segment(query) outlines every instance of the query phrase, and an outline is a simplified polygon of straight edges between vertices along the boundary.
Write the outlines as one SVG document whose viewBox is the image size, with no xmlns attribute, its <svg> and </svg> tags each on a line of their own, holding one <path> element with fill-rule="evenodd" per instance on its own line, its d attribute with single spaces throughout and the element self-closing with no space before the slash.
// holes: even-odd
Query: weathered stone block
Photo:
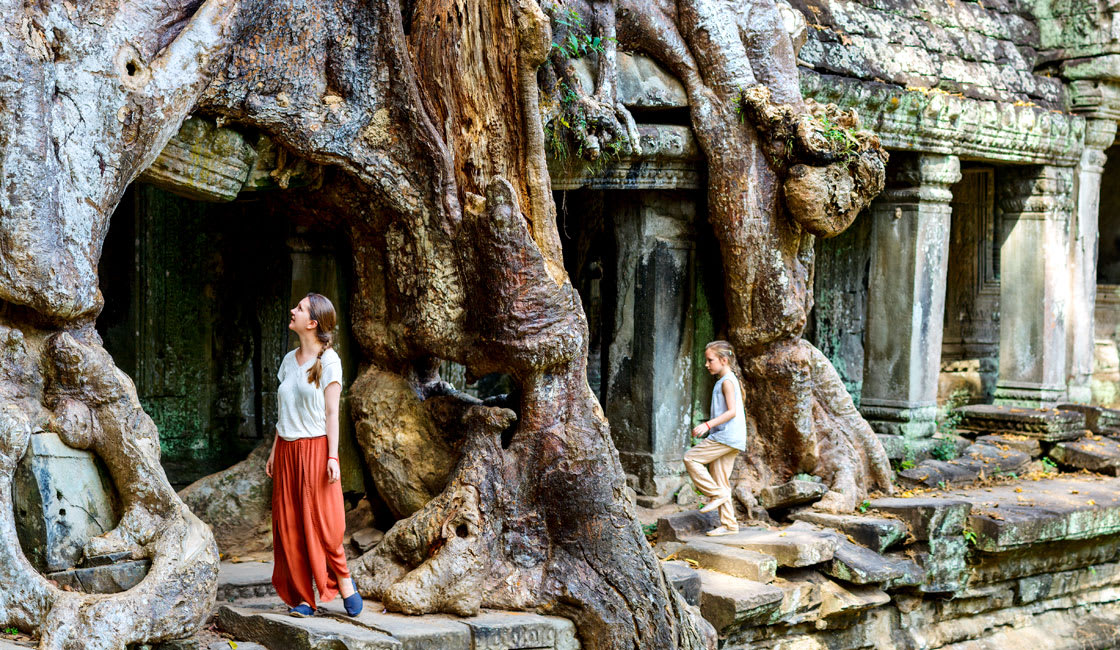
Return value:
<svg viewBox="0 0 1120 650">
<path fill-rule="evenodd" d="M 149 560 L 136 560 L 121 563 L 87 568 L 74 569 L 46 574 L 48 578 L 61 584 L 86 593 L 95 593 L 110 594 L 125 591 L 136 585 L 147 575 L 150 565 Z"/>
<path fill-rule="evenodd" d="M 883 589 L 893 589 L 901 587 L 917 586 L 925 580 L 926 576 L 926 571 L 918 563 L 914 561 L 905 554 L 901 552 L 895 552 L 885 556 L 900 573 L 899 577 L 890 580 L 882 585 Z"/>
<path fill-rule="evenodd" d="M 1100 480 L 1075 479 L 1071 478 L 1032 482 L 1019 485 L 997 487 L 974 494 L 978 505 L 969 518 L 968 528 L 976 535 L 975 547 L 985 552 L 1001 552 L 1043 542 L 1101 537 L 1120 532 L 1120 479 Z"/>
<path fill-rule="evenodd" d="M 830 581 L 820 584 L 821 598 L 820 617 L 825 618 L 846 614 L 852 614 L 889 603 L 892 598 L 878 587 L 853 585 L 842 585 Z"/>
<path fill-rule="evenodd" d="M 832 560 L 824 565 L 823 572 L 828 575 L 854 584 L 871 584 L 886 583 L 902 577 L 903 573 L 893 562 L 873 551 L 845 540 L 841 540 Z"/>
<path fill-rule="evenodd" d="M 986 476 L 1021 472 L 1031 460 L 1030 455 L 1013 449 L 1004 449 L 982 444 L 974 444 L 967 448 L 961 458 L 946 461 L 930 460 L 923 461 L 916 467 L 899 473 L 899 480 L 905 484 L 929 487 L 941 487 L 967 484 Z"/>
<path fill-rule="evenodd" d="M 319 650 L 323 648 L 360 648 L 364 650 L 400 650 L 404 644 L 389 635 L 333 618 L 319 617 L 297 618 L 278 613 L 257 611 L 223 605 L 218 611 L 218 619 L 222 629 L 236 637 L 254 640 L 270 648 L 283 648 L 287 650 Z"/>
<path fill-rule="evenodd" d="M 1033 409 L 999 405 L 969 405 L 955 409 L 962 417 L 960 424 L 964 428 L 983 433 L 1009 433 L 1026 436 L 1049 442 L 1074 440 L 1082 436 L 1086 425 L 1084 415 L 1075 411 L 1052 409 Z"/>
<path fill-rule="evenodd" d="M 211 119 L 193 117 L 186 119 L 176 136 L 170 140 L 158 157 L 140 176 L 140 180 L 187 198 L 202 201 L 231 201 L 237 196 L 247 179 L 257 156 L 256 150 L 235 130 L 217 126 Z"/>
<path fill-rule="evenodd" d="M 1002 449 L 1005 448 L 1022 452 L 1034 457 L 1041 455 L 1041 445 L 1038 439 L 1020 435 L 1010 434 L 989 434 L 980 436 L 975 440 L 979 444 L 983 444 Z"/>
<path fill-rule="evenodd" d="M 692 541 L 676 552 L 678 558 L 694 560 L 703 568 L 758 582 L 768 583 L 774 579 L 778 563 L 773 556 L 722 544 L 703 541 Z"/>
<path fill-rule="evenodd" d="M 956 536 L 934 537 L 925 542 L 914 545 L 916 561 L 925 570 L 926 577 L 918 587 L 922 592 L 939 593 L 953 592 L 964 586 L 967 576 L 967 568 L 966 561 L 968 549 L 968 541 L 961 535 Z"/>
<path fill-rule="evenodd" d="M 355 532 L 351 536 L 351 540 L 361 554 L 363 554 L 373 548 L 384 536 L 383 532 L 373 528 L 366 528 Z"/>
<path fill-rule="evenodd" d="M 716 537 L 687 537 L 682 540 L 690 543 L 696 541 L 708 541 L 718 544 L 732 546 L 769 555 L 775 558 L 779 566 L 792 567 L 803 567 L 828 561 L 832 558 L 839 541 L 833 536 L 810 531 L 787 530 L 783 531 L 773 531 L 756 528 L 747 528 L 733 534 Z"/>
<path fill-rule="evenodd" d="M 819 619 L 822 600 L 821 586 L 831 580 L 815 571 L 809 570 L 788 571 L 783 575 L 776 578 L 772 585 L 782 590 L 783 596 L 781 604 L 770 616 L 768 623 L 773 624 L 791 625 Z"/>
<path fill-rule="evenodd" d="M 82 557 L 83 547 L 90 538 L 112 530 L 117 524 L 112 483 L 106 471 L 92 452 L 67 447 L 55 433 L 41 432 L 32 435 L 29 448 L 16 470 L 12 488 L 17 532 L 24 553 L 35 567 L 46 572 L 60 571 L 75 566 Z"/>
<path fill-rule="evenodd" d="M 1120 410 L 1085 404 L 1058 404 L 1057 409 L 1065 411 L 1072 411 L 1080 413 L 1085 417 L 1085 428 L 1097 434 L 1102 434 L 1120 429 Z"/>
<path fill-rule="evenodd" d="M 959 535 L 963 530 L 968 514 L 972 507 L 969 501 L 957 499 L 939 498 L 891 498 L 872 499 L 869 504 L 871 508 L 894 516 L 906 523 L 915 539 L 922 540 L 951 535 Z"/>
<path fill-rule="evenodd" d="M 760 491 L 758 499 L 761 506 L 767 509 L 783 508 L 819 500 L 827 493 L 828 487 L 822 483 L 800 480 L 793 480 L 777 486 L 767 486 Z"/>
<path fill-rule="evenodd" d="M 858 543 L 880 553 L 905 538 L 907 531 L 905 523 L 896 519 L 826 513 L 808 509 L 793 514 L 789 518 L 837 530 L 849 536 Z"/>
<path fill-rule="evenodd" d="M 1079 440 L 1059 443 L 1052 448 L 1049 454 L 1051 458 L 1063 465 L 1072 467 L 1115 476 L 1120 472 L 1120 442 L 1111 438 L 1093 434 L 1089 434 Z"/>
<path fill-rule="evenodd" d="M 697 509 L 676 513 L 658 519 L 658 525 L 657 529 L 659 541 L 665 542 L 676 541 L 685 541 L 685 538 L 701 534 L 719 526 L 718 512 L 701 513 Z"/>
<path fill-rule="evenodd" d="M 699 573 L 685 562 L 681 561 L 669 561 L 662 564 L 666 577 L 671 584 L 689 604 L 698 606 L 700 602 L 701 584 Z"/>
<path fill-rule="evenodd" d="M 706 570 L 699 570 L 702 586 L 701 601 L 701 613 L 720 633 L 735 625 L 748 625 L 764 622 L 779 608 L 785 595 L 782 589 L 769 585 Z"/>
</svg>

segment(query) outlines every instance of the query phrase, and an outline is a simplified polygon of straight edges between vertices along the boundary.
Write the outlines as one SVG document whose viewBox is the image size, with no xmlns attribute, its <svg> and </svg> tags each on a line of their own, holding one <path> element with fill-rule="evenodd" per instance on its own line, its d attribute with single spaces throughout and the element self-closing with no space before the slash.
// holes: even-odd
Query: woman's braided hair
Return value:
<svg viewBox="0 0 1120 650">
<path fill-rule="evenodd" d="M 336 313 L 332 303 L 323 295 L 316 293 L 308 293 L 309 308 L 308 312 L 309 318 L 317 323 L 316 336 L 321 345 L 321 348 L 315 362 L 308 372 L 308 382 L 319 388 L 322 371 L 322 355 L 333 346 L 334 338 L 333 333 L 336 323 Z"/>
</svg>

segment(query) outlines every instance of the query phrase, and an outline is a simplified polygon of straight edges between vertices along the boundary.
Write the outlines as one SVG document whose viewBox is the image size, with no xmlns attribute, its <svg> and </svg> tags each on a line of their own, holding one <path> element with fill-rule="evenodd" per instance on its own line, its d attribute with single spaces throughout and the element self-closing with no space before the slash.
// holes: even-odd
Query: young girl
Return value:
<svg viewBox="0 0 1120 650">
<path fill-rule="evenodd" d="M 713 388 L 710 411 L 711 419 L 695 427 L 692 432 L 693 437 L 707 437 L 690 449 L 684 456 L 685 467 L 699 491 L 712 499 L 700 511 L 707 512 L 718 508 L 721 525 L 705 534 L 712 536 L 727 535 L 738 531 L 729 479 L 737 454 L 746 449 L 746 420 L 743 405 L 743 394 L 737 378 L 731 370 L 734 359 L 734 350 L 727 341 L 713 341 L 705 347 L 705 366 L 710 373 L 718 378 Z"/>
<path fill-rule="evenodd" d="M 273 585 L 293 616 L 309 616 L 315 613 L 313 579 L 321 601 L 328 602 L 341 591 L 347 613 L 352 616 L 359 614 L 363 604 L 351 578 L 342 544 L 345 522 L 338 455 L 338 417 L 342 377 L 341 359 L 331 347 L 336 317 L 333 304 L 321 294 L 309 293 L 292 309 L 289 328 L 299 336 L 300 346 L 284 357 L 278 372 L 278 421 L 272 449 L 266 465 L 266 473 L 274 479 L 272 508 L 274 552 Z"/>
</svg>

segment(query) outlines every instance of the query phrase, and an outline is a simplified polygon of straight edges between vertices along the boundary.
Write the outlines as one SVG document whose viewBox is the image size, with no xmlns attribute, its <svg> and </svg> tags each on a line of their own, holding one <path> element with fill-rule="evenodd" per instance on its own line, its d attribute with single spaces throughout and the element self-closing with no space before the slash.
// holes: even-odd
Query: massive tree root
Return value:
<svg viewBox="0 0 1120 650">
<path fill-rule="evenodd" d="M 623 46 L 644 51 L 668 67 L 684 84 L 689 97 L 693 128 L 708 161 L 710 220 L 721 248 L 731 340 L 744 364 L 748 409 L 758 423 L 758 432 L 744 461 L 743 480 L 735 492 L 749 508 L 755 503 L 751 493 L 767 483 L 784 481 L 800 471 L 821 475 L 834 491 L 819 506 L 833 510 L 851 509 L 873 488 L 891 490 L 889 467 L 880 443 L 857 412 L 832 366 L 801 337 L 811 305 L 813 235 L 830 236 L 840 233 L 883 187 L 886 160 L 876 137 L 860 132 L 854 114 L 838 114 L 833 107 L 805 107 L 800 95 L 793 47 L 774 0 L 737 4 L 706 0 L 675 2 L 619 1 L 619 36 Z"/>
<path fill-rule="evenodd" d="M 111 362 L 91 324 L 102 306 L 96 271 L 108 221 L 127 185 L 156 157 L 190 111 L 210 79 L 210 70 L 227 49 L 239 3 L 233 0 L 167 2 L 35 3 L 0 0 L 0 127 L 0 158 L 5 163 L 0 185 L 0 330 L 6 338 L 0 383 L 0 557 L 0 624 L 41 636 L 40 648 L 121 650 L 129 644 L 189 635 L 206 619 L 216 591 L 218 555 L 211 533 L 177 498 L 160 467 L 156 427 L 141 409 L 132 382 Z M 118 528 L 87 543 L 86 557 L 119 552 L 150 559 L 150 572 L 139 585 L 121 594 L 105 595 L 61 591 L 36 572 L 25 558 L 15 537 L 10 484 L 15 465 L 26 451 L 31 433 L 40 430 L 54 431 L 71 447 L 92 450 L 106 462 L 125 505 Z"/>
</svg>

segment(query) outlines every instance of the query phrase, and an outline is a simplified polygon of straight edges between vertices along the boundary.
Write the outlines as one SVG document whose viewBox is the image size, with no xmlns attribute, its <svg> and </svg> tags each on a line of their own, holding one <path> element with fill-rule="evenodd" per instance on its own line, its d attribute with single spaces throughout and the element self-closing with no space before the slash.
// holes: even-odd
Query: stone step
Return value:
<svg viewBox="0 0 1120 650">
<path fill-rule="evenodd" d="M 883 584 L 881 588 L 889 590 L 898 588 L 918 586 L 924 582 L 927 574 L 924 568 L 903 552 L 893 552 L 884 556 L 892 562 L 894 567 L 899 570 L 900 576 Z"/>
<path fill-rule="evenodd" d="M 219 603 L 249 598 L 275 595 L 275 591 L 271 583 L 273 568 L 273 562 L 221 562 L 219 571 L 217 599 Z"/>
<path fill-rule="evenodd" d="M 698 571 L 701 579 L 701 613 L 721 634 L 727 629 L 737 625 L 752 625 L 767 622 L 781 604 L 785 595 L 781 588 L 712 571 L 702 569 Z"/>
<path fill-rule="evenodd" d="M 1076 441 L 1056 443 L 1048 455 L 1060 464 L 1064 466 L 1087 470 L 1113 476 L 1120 474 L 1120 441 L 1111 438 L 1093 434 L 1090 434 Z"/>
<path fill-rule="evenodd" d="M 933 537 L 960 535 L 963 530 L 972 506 L 968 500 L 952 498 L 916 498 L 890 497 L 872 500 L 868 503 L 870 508 L 893 516 L 906 523 L 912 536 L 917 540 L 925 541 Z"/>
<path fill-rule="evenodd" d="M 486 610 L 475 616 L 462 618 L 446 615 L 409 616 L 384 612 L 380 603 L 368 601 L 359 617 L 346 616 L 339 598 L 322 606 L 315 616 L 307 618 L 290 618 L 283 609 L 264 610 L 256 608 L 225 605 L 218 608 L 219 623 L 223 630 L 238 637 L 261 643 L 272 650 L 379 650 L 384 647 L 405 650 L 519 650 L 528 648 L 546 650 L 578 650 L 579 644 L 573 623 L 569 619 L 523 612 L 505 612 Z"/>
<path fill-rule="evenodd" d="M 699 542 L 708 542 L 735 547 L 772 556 L 780 567 L 802 567 L 817 564 L 831 560 L 838 544 L 835 536 L 810 531 L 770 530 L 762 528 L 745 528 L 736 533 L 717 537 L 686 537 L 682 540 L 686 543 Z"/>
<path fill-rule="evenodd" d="M 1120 533 L 1120 479 L 1080 477 L 1035 481 L 962 492 L 964 496 L 977 502 L 968 521 L 968 528 L 975 536 L 974 546 L 981 551 L 999 553 L 1044 542 L 1084 539 Z"/>
<path fill-rule="evenodd" d="M 784 508 L 820 500 L 828 492 L 828 487 L 822 483 L 802 480 L 793 480 L 776 486 L 767 486 L 760 491 L 758 498 L 759 504 L 767 510 Z"/>
<path fill-rule="evenodd" d="M 694 606 L 698 606 L 700 602 L 701 585 L 699 575 L 696 569 L 691 568 L 686 562 L 678 560 L 662 562 L 662 567 L 670 583 L 681 595 L 685 601 Z"/>
<path fill-rule="evenodd" d="M 773 625 L 795 625 L 819 619 L 823 599 L 822 586 L 832 581 L 818 572 L 810 569 L 797 569 L 786 571 L 779 575 L 772 584 L 783 592 L 783 598 L 781 604 L 771 615 L 767 623 Z"/>
<path fill-rule="evenodd" d="M 701 568 L 711 570 L 737 577 L 767 583 L 774 579 L 777 566 L 777 562 L 774 557 L 768 554 L 747 550 L 729 545 L 697 540 L 688 543 L 675 553 L 676 557 L 696 561 Z"/>
<path fill-rule="evenodd" d="M 794 521 L 802 521 L 839 531 L 850 537 L 860 544 L 880 553 L 904 539 L 907 533 L 907 527 L 902 521 L 895 519 L 853 515 L 826 513 L 808 509 L 789 515 Z"/>
<path fill-rule="evenodd" d="M 296 618 L 280 612 L 262 612 L 225 605 L 218 609 L 218 620 L 222 629 L 236 637 L 249 639 L 262 644 L 271 649 L 300 650 L 316 650 L 328 648 L 336 648 L 348 650 L 398 650 L 403 648 L 403 644 L 388 634 L 326 616 Z"/>
<path fill-rule="evenodd" d="M 1078 439 L 1082 435 L 1085 428 L 1085 416 L 1077 411 L 1063 411 L 1056 409 L 1032 409 L 1006 406 L 988 405 L 967 405 L 954 410 L 961 415 L 960 427 L 981 433 L 1009 433 L 1031 437 L 1044 441 L 1053 442 Z"/>
<path fill-rule="evenodd" d="M 687 537 L 694 536 L 716 528 L 720 525 L 717 512 L 702 513 L 697 510 L 687 510 L 659 518 L 657 524 L 658 542 L 669 542 L 682 541 Z"/>
<path fill-rule="evenodd" d="M 845 539 L 841 540 L 832 560 L 824 565 L 823 572 L 830 576 L 858 585 L 888 583 L 903 576 L 903 571 L 891 560 L 867 548 L 850 542 Z"/>
</svg>

